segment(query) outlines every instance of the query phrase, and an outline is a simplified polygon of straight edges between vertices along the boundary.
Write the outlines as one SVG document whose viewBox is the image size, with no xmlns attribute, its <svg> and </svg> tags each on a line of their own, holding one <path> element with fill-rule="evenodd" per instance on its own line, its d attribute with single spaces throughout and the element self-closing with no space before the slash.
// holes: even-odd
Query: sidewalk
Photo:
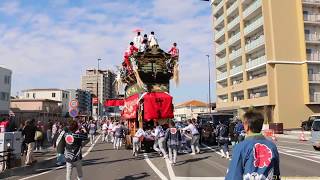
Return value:
<svg viewBox="0 0 320 180">
<path fill-rule="evenodd" d="M 295 130 L 291 131 L 284 131 L 284 134 L 276 134 L 276 137 L 290 139 L 295 139 L 299 140 L 300 138 L 300 136 L 302 132 L 301 130 Z M 306 140 L 310 140 L 311 138 L 311 132 L 309 131 L 303 131 L 304 135 Z"/>
<path fill-rule="evenodd" d="M 21 157 L 21 161 L 20 166 L 5 170 L 5 171 L 0 173 L 0 179 L 5 179 L 3 178 L 9 177 L 15 175 L 22 174 L 27 171 L 43 168 L 46 165 L 51 164 L 55 165 L 56 159 L 56 153 L 54 148 L 53 147 L 49 147 L 49 148 L 44 149 L 41 151 L 35 152 L 33 153 L 35 160 L 37 160 L 38 161 L 30 166 L 26 166 L 25 163 L 25 155 Z"/>
</svg>

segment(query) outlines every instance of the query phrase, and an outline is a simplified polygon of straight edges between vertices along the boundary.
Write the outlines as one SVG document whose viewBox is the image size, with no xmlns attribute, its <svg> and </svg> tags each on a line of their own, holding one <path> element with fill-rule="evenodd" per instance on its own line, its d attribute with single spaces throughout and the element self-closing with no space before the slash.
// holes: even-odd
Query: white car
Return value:
<svg viewBox="0 0 320 180">
<path fill-rule="evenodd" d="M 314 121 L 311 128 L 311 141 L 313 146 L 315 150 L 320 151 L 320 119 L 318 119 L 314 120 Z"/>
</svg>

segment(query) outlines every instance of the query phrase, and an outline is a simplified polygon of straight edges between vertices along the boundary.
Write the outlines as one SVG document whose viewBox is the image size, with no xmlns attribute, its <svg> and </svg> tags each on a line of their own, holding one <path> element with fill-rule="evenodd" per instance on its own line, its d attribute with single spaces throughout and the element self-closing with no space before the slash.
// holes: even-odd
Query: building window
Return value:
<svg viewBox="0 0 320 180">
<path fill-rule="evenodd" d="M 68 98 L 68 94 L 65 94 L 65 97 Z"/>
<path fill-rule="evenodd" d="M 28 99 L 30 97 L 29 93 L 27 93 L 26 96 Z"/>
<path fill-rule="evenodd" d="M 52 93 L 52 97 L 55 98 L 56 97 L 56 93 Z"/>
<path fill-rule="evenodd" d="M 5 101 L 6 99 L 6 93 L 5 92 L 1 92 L 0 96 L 0 100 Z"/>
<path fill-rule="evenodd" d="M 63 92 L 62 94 L 62 98 L 65 98 L 65 94 Z"/>
<path fill-rule="evenodd" d="M 10 84 L 10 76 L 4 76 L 4 84 Z"/>
<path fill-rule="evenodd" d="M 33 94 L 33 98 L 35 99 L 36 98 L 36 94 L 34 92 Z"/>
</svg>

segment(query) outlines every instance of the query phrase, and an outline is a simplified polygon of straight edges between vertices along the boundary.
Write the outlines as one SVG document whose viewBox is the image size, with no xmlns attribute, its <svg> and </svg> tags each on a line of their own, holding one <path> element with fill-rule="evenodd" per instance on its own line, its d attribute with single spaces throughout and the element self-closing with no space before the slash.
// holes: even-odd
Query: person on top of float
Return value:
<svg viewBox="0 0 320 180">
<path fill-rule="evenodd" d="M 158 41 L 156 37 L 155 36 L 154 32 L 152 31 L 148 38 L 149 45 L 150 47 L 157 46 L 158 45 Z"/>
<path fill-rule="evenodd" d="M 177 47 L 177 43 L 173 43 L 173 44 L 172 48 L 167 52 L 171 54 L 171 57 L 179 57 L 179 49 Z"/>
<path fill-rule="evenodd" d="M 134 37 L 133 42 L 134 44 L 137 49 L 140 49 L 141 43 L 142 45 L 143 37 L 141 36 L 141 32 L 139 31 L 138 31 L 136 36 Z"/>
</svg>

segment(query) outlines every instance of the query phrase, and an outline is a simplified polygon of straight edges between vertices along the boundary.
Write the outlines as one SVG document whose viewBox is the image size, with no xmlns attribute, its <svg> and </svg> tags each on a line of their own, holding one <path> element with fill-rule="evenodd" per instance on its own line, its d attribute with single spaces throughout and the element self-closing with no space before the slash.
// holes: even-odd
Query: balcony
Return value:
<svg viewBox="0 0 320 180">
<path fill-rule="evenodd" d="M 228 31 L 232 30 L 234 27 L 240 23 L 240 18 L 238 15 L 238 17 L 232 20 L 227 26 Z"/>
<path fill-rule="evenodd" d="M 262 57 L 257 58 L 246 63 L 246 67 L 247 71 L 250 70 L 254 69 L 266 64 L 267 60 L 266 62 L 266 56 L 260 56 Z"/>
<path fill-rule="evenodd" d="M 262 5 L 262 0 L 258 0 L 256 1 L 252 4 L 245 10 L 243 12 L 243 18 L 245 19 L 250 15 L 260 8 Z"/>
<path fill-rule="evenodd" d="M 244 34 L 246 35 L 254 31 L 262 26 L 263 26 L 264 20 L 263 22 L 263 17 L 258 18 L 256 21 L 255 21 L 250 24 L 244 28 Z"/>
<path fill-rule="evenodd" d="M 229 56 L 230 61 L 232 61 L 240 57 L 241 57 L 242 53 L 242 48 L 240 48 L 237 50 L 232 52 Z"/>
<path fill-rule="evenodd" d="M 225 43 L 223 43 L 220 45 L 217 44 L 216 48 L 216 52 L 217 54 L 224 50 L 225 48 Z"/>
<path fill-rule="evenodd" d="M 315 44 L 319 44 L 320 42 L 320 36 L 317 34 L 305 34 L 305 37 L 306 43 Z"/>
<path fill-rule="evenodd" d="M 262 35 L 260 36 L 256 39 L 247 44 L 245 47 L 246 52 L 248 53 L 260 47 L 265 44 L 265 42 L 264 35 Z"/>
<path fill-rule="evenodd" d="M 231 46 L 236 42 L 240 41 L 240 32 L 238 32 L 238 33 L 231 37 L 228 42 L 229 44 L 229 46 Z"/>
<path fill-rule="evenodd" d="M 234 68 L 230 70 L 230 77 L 233 76 L 240 74 L 243 72 L 243 66 L 241 65 L 239 66 Z"/>
<path fill-rule="evenodd" d="M 316 6 L 320 6 L 320 0 L 304 0 L 301 2 L 305 5 Z"/>
<path fill-rule="evenodd" d="M 309 53 L 311 54 L 307 54 L 307 61 L 311 63 L 320 63 L 320 53 Z"/>
<path fill-rule="evenodd" d="M 318 92 L 319 93 L 310 94 L 310 102 L 315 103 L 320 103 L 320 93 Z"/>
<path fill-rule="evenodd" d="M 221 15 L 220 17 L 216 19 L 214 23 L 214 27 L 215 27 L 221 24 L 224 20 L 224 15 Z"/>
<path fill-rule="evenodd" d="M 320 15 L 318 14 L 306 14 L 308 15 L 304 15 L 304 21 L 305 23 L 309 23 L 314 24 L 312 23 L 320 24 Z"/>
<path fill-rule="evenodd" d="M 312 82 L 316 82 L 320 83 L 320 74 L 308 74 L 308 80 Z"/>
<path fill-rule="evenodd" d="M 218 12 L 220 11 L 224 4 L 224 1 L 223 0 L 219 2 L 213 9 L 213 13 L 214 15 Z"/>
<path fill-rule="evenodd" d="M 222 67 L 221 66 L 226 64 L 226 58 L 220 58 L 222 59 L 217 59 L 216 62 L 216 68 Z"/>
<path fill-rule="evenodd" d="M 228 75 L 228 73 L 226 72 L 222 72 L 224 73 L 217 74 L 217 82 L 222 81 L 226 79 L 227 79 Z"/>
<path fill-rule="evenodd" d="M 238 4 L 236 0 L 227 10 L 227 16 L 228 16 L 237 10 L 238 10 Z"/>
<path fill-rule="evenodd" d="M 219 31 L 216 31 L 215 37 L 215 41 L 216 41 L 222 37 L 225 33 L 224 29 L 223 29 Z"/>
</svg>

